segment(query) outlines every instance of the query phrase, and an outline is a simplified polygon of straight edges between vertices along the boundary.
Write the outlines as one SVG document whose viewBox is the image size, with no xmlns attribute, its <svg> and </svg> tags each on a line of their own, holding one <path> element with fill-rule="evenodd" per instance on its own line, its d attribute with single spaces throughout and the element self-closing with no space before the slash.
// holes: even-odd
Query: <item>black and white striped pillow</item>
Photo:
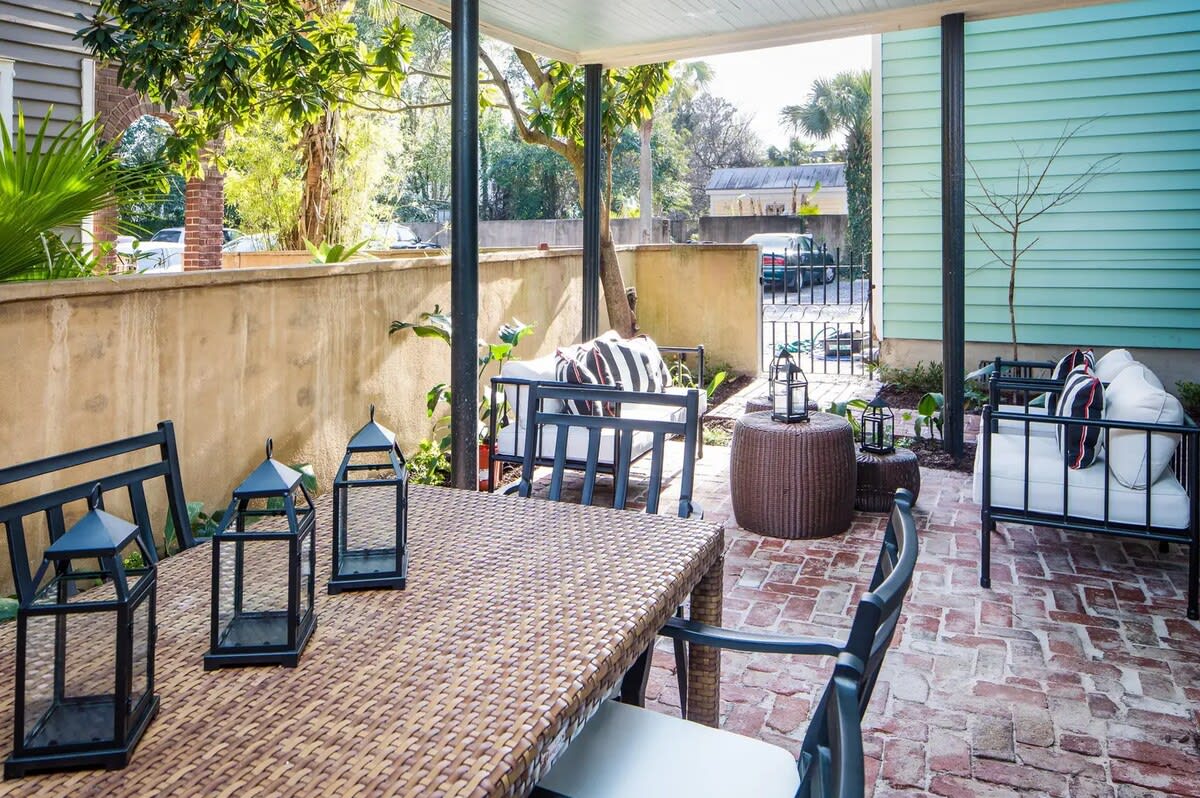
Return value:
<svg viewBox="0 0 1200 798">
<path fill-rule="evenodd" d="M 1056 381 L 1065 381 L 1070 373 L 1079 366 L 1086 366 L 1090 372 L 1095 370 L 1095 357 L 1092 349 L 1084 350 L 1076 348 L 1058 361 L 1052 372 L 1052 379 Z M 1051 390 L 1047 392 L 1048 396 L 1048 402 L 1047 413 L 1057 414 L 1058 391 Z"/>
<path fill-rule="evenodd" d="M 669 371 L 653 341 L 645 336 L 629 339 L 621 339 L 614 336 L 602 336 L 591 343 L 605 363 L 611 383 L 619 386 L 624 390 L 646 392 L 663 392 L 670 383 Z"/>
<path fill-rule="evenodd" d="M 1102 383 L 1085 365 L 1079 365 L 1067 375 L 1063 391 L 1058 403 L 1057 415 L 1061 417 L 1100 420 L 1103 414 L 1104 394 Z M 1068 467 L 1075 469 L 1087 468 L 1095 462 L 1101 448 L 1102 428 L 1093 426 L 1065 424 L 1056 426 L 1056 436 L 1059 448 L 1066 459 Z"/>
<path fill-rule="evenodd" d="M 596 362 L 600 359 L 593 354 L 592 346 L 556 350 L 556 379 L 561 382 L 573 385 L 607 385 L 605 375 L 597 372 Z M 565 411 L 569 413 L 584 416 L 615 415 L 612 407 L 601 403 L 579 399 L 569 399 L 564 401 Z"/>
</svg>

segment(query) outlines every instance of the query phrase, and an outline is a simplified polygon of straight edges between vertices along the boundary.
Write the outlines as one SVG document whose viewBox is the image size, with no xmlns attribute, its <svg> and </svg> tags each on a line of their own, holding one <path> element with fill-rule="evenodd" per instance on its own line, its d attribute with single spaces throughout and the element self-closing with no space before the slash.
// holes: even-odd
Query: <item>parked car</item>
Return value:
<svg viewBox="0 0 1200 798">
<path fill-rule="evenodd" d="M 244 253 L 270 251 L 278 248 L 277 235 L 269 233 L 244 234 L 228 241 L 222 248 L 222 253 Z"/>
<path fill-rule="evenodd" d="M 760 233 L 749 237 L 742 243 L 759 245 L 761 252 L 761 277 L 764 284 L 771 287 L 781 286 L 787 291 L 812 283 L 825 283 L 833 281 L 835 274 L 835 260 L 833 256 L 814 247 L 812 236 L 808 234 L 774 233 Z M 824 263 L 825 269 L 819 268 Z"/>
<path fill-rule="evenodd" d="M 404 225 L 394 225 L 391 231 L 395 235 L 395 239 L 389 246 L 390 249 L 398 250 L 413 249 L 434 249 L 439 248 L 437 244 L 432 241 L 422 241 L 411 228 Z"/>
<path fill-rule="evenodd" d="M 183 259 L 185 232 L 184 227 L 172 227 L 159 230 L 149 240 L 118 242 L 116 249 L 117 253 L 126 259 L 135 263 L 138 271 L 142 273 L 162 273 L 179 272 L 183 270 Z M 223 228 L 223 243 L 227 243 L 241 237 L 240 231 L 230 228 Z"/>
</svg>

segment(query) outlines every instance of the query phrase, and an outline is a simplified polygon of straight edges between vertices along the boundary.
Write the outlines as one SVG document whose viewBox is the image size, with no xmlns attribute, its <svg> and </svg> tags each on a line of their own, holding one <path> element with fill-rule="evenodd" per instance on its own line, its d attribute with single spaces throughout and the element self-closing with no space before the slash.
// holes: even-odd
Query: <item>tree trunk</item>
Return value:
<svg viewBox="0 0 1200 798">
<path fill-rule="evenodd" d="M 848 218 L 847 245 L 851 256 L 869 270 L 871 259 L 871 209 L 872 205 L 871 190 L 871 155 L 869 139 L 848 136 L 846 159 L 846 183 Z"/>
<path fill-rule="evenodd" d="M 301 136 L 301 146 L 304 165 L 304 176 L 298 230 L 299 243 L 306 239 L 317 246 L 333 237 L 335 217 L 333 210 L 332 183 L 339 145 L 339 119 L 336 111 L 328 111 L 315 121 L 305 124 Z"/>
<path fill-rule="evenodd" d="M 640 129 L 640 166 L 639 171 L 640 241 L 644 244 L 652 243 L 653 207 L 653 167 L 651 149 L 651 141 L 653 125 L 653 117 L 649 117 L 642 122 Z"/>
<path fill-rule="evenodd" d="M 1013 349 L 1013 360 L 1019 360 L 1019 354 L 1017 328 L 1015 309 L 1015 286 L 1019 254 L 1018 249 L 1019 223 L 1017 221 L 1012 234 L 1012 248 L 1010 266 L 1010 274 L 1008 290 L 1008 302 L 1010 318 L 1010 327 Z"/>
<path fill-rule="evenodd" d="M 630 337 L 637 333 L 636 320 L 628 298 L 609 222 L 607 204 L 601 203 L 600 250 L 601 257 L 600 270 L 601 283 L 610 325 L 615 330 L 623 337 Z"/>
</svg>

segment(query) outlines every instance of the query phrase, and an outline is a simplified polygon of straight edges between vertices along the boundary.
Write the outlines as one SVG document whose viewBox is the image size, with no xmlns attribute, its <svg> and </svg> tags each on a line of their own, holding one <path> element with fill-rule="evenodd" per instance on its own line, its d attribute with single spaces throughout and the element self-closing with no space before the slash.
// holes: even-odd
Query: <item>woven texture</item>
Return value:
<svg viewBox="0 0 1200 798">
<path fill-rule="evenodd" d="M 786 424 L 772 421 L 768 412 L 744 415 L 735 423 L 730 458 L 730 490 L 735 517 L 740 527 L 763 534 L 790 539 L 823 537 L 844 532 L 852 523 L 855 496 L 855 450 L 852 430 L 846 419 L 820 412 L 812 413 L 808 422 Z"/>
<path fill-rule="evenodd" d="M 767 412 L 772 411 L 773 405 L 769 395 L 763 395 L 745 400 L 745 412 L 750 413 Z M 819 408 L 817 402 L 810 400 L 807 405 L 810 411 L 817 411 Z"/>
<path fill-rule="evenodd" d="M 201 795 L 274 796 L 325 795 L 524 796 L 690 592 L 693 618 L 709 623 L 720 622 L 722 529 L 711 523 L 638 513 L 414 486 L 411 492 L 409 589 L 317 595 L 317 628 L 296 669 L 273 667 L 202 671 L 201 658 L 208 646 L 211 549 L 205 544 L 160 564 L 156 688 L 163 704 L 127 769 L 40 775 L 0 784 L 0 795 Z M 697 719 L 715 726 L 719 674 L 716 655 L 697 648 L 691 682 Z M 11 730 L 15 624 L 0 626 L 0 669 L 6 686 L 0 697 L 0 729 Z M 318 586 L 329 578 L 330 496 L 318 500 Z M 390 507 L 382 502 L 360 511 L 386 518 Z"/>
<path fill-rule="evenodd" d="M 894 495 L 897 488 L 904 488 L 913 493 L 914 503 L 920 492 L 920 472 L 916 454 L 909 449 L 898 449 L 889 455 L 861 451 L 857 452 L 857 480 L 855 508 L 867 512 L 890 512 L 894 501 Z"/>
</svg>

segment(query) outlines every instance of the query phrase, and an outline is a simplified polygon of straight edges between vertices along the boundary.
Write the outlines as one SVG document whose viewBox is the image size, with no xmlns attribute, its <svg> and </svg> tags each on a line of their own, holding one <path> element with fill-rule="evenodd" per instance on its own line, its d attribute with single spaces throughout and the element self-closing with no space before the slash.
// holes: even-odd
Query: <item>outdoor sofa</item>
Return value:
<svg viewBox="0 0 1200 798">
<path fill-rule="evenodd" d="M 1122 350 L 1115 350 L 1094 363 L 1092 373 L 1104 390 L 1103 412 L 1088 419 L 1054 413 L 1056 396 L 1064 391 L 1066 379 L 1051 376 L 1055 363 L 996 361 L 989 383 L 989 400 L 983 411 L 974 467 L 973 497 L 982 509 L 980 584 L 990 588 L 990 537 L 998 521 L 1155 541 L 1164 549 L 1173 542 L 1188 552 L 1187 613 L 1190 619 L 1200 619 L 1200 510 L 1200 430 L 1152 371 Z M 1094 463 L 1070 462 L 1059 440 L 1088 435 L 1095 440 Z"/>
<path fill-rule="evenodd" d="M 645 367 L 655 372 L 657 383 L 648 390 L 645 384 L 630 385 L 630 380 L 641 383 L 639 376 L 631 376 L 623 365 L 618 374 L 609 369 L 605 375 L 592 375 L 602 380 L 587 387 L 606 387 L 621 394 L 620 400 L 596 412 L 611 412 L 626 417 L 682 422 L 689 418 L 689 403 L 698 403 L 697 419 L 702 418 L 707 408 L 707 393 L 700 388 L 670 384 L 670 378 L 682 373 L 695 374 L 697 383 L 704 372 L 704 347 L 659 347 L 647 338 L 630 339 L 645 356 Z M 591 341 L 560 349 L 549 355 L 529 360 L 514 360 L 504 363 L 500 375 L 491 380 L 491 406 L 499 410 L 490 414 L 488 437 L 492 462 L 521 464 L 525 454 L 526 437 L 530 428 L 530 387 L 536 383 L 553 385 L 560 389 L 571 384 L 563 378 L 564 360 L 573 361 L 583 356 L 595 357 L 596 342 L 622 341 L 615 332 L 610 331 Z M 588 458 L 588 435 L 584 428 L 571 428 L 568 432 L 566 463 L 569 469 L 586 470 Z M 597 468 L 602 473 L 612 473 L 616 450 L 616 431 L 610 428 L 602 431 Z M 537 465 L 552 465 L 555 457 L 557 427 L 545 427 L 538 431 Z M 565 394 L 559 389 L 554 396 L 540 399 L 542 411 L 548 413 L 571 412 L 577 409 L 558 397 Z M 636 431 L 633 436 L 633 461 L 643 457 L 653 446 L 653 434 Z M 661 355 L 672 356 L 692 370 L 669 369 Z M 655 393 L 652 402 L 637 403 L 637 395 Z M 697 429 L 697 454 L 703 456 L 703 440 Z"/>
</svg>

